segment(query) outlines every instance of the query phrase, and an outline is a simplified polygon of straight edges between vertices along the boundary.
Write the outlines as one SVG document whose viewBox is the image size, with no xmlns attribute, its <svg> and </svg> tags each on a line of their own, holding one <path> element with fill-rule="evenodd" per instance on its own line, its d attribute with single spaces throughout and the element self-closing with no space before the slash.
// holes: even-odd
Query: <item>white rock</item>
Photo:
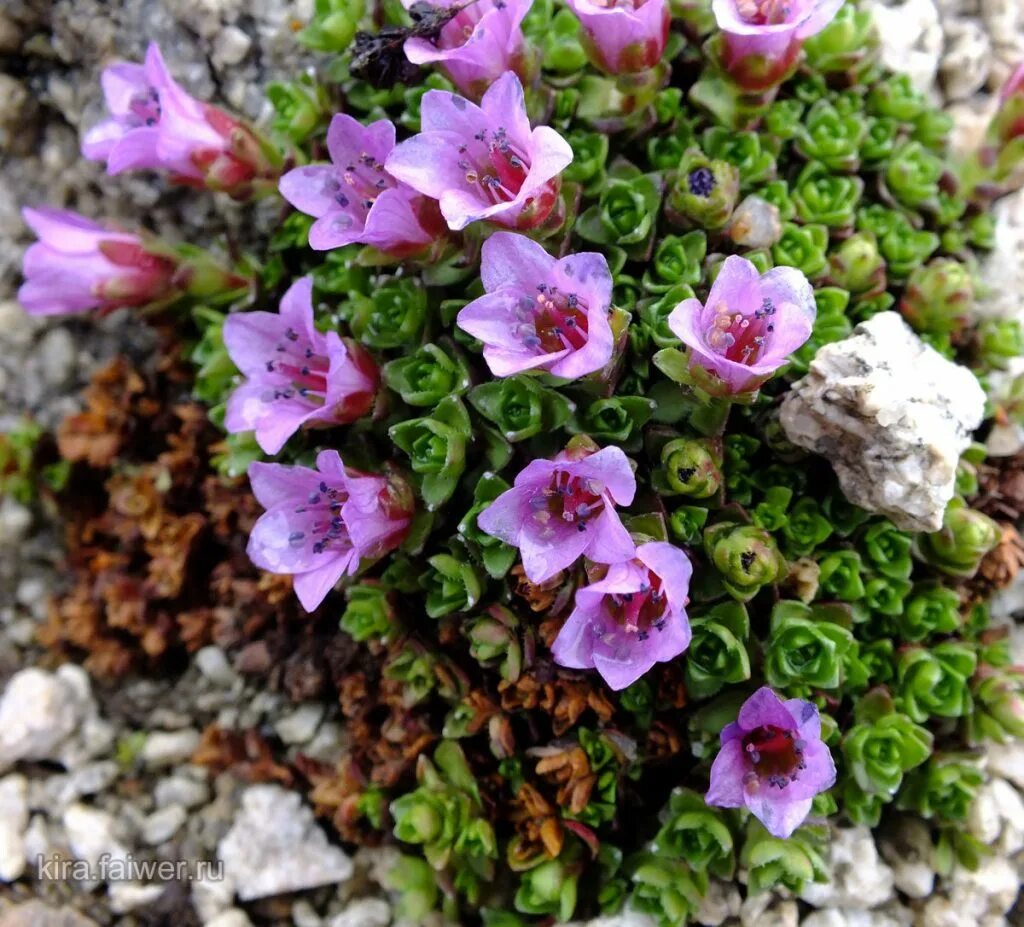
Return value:
<svg viewBox="0 0 1024 927">
<path fill-rule="evenodd" d="M 1000 838 L 1000 849 L 1006 856 L 1012 856 L 1024 848 L 1024 797 L 1004 779 L 994 778 L 988 785 L 1002 820 L 1002 832 Z"/>
<path fill-rule="evenodd" d="M 625 910 L 617 914 L 602 916 L 586 922 L 584 927 L 656 927 L 656 922 L 646 914 L 628 910 Z M 572 927 L 572 925 L 566 925 L 566 927 Z"/>
<path fill-rule="evenodd" d="M 16 546 L 23 540 L 32 524 L 32 514 L 30 510 L 19 503 L 11 495 L 4 495 L 0 500 L 0 548 Z"/>
<path fill-rule="evenodd" d="M 992 790 L 992 783 L 987 783 L 978 790 L 976 797 L 969 810 L 967 825 L 968 832 L 984 844 L 994 844 L 1000 836 L 1002 829 L 1002 819 L 995 795 Z"/>
<path fill-rule="evenodd" d="M 184 729 L 179 731 L 165 732 L 153 732 L 148 735 L 141 751 L 141 757 L 147 767 L 151 769 L 171 766 L 185 762 L 191 757 L 200 742 L 200 733 L 192 729 Z"/>
<path fill-rule="evenodd" d="M 239 909 L 230 909 L 219 914 L 211 919 L 206 921 L 204 927 L 252 927 L 251 922 L 246 913 Z"/>
<path fill-rule="evenodd" d="M 995 220 L 994 248 L 980 264 L 978 272 L 981 285 L 978 295 L 976 310 L 980 316 L 1013 319 L 1024 322 L 1024 238 L 1024 189 L 998 200 L 992 209 Z"/>
<path fill-rule="evenodd" d="M 829 879 L 827 883 L 808 883 L 799 896 L 816 907 L 843 907 L 872 908 L 889 900 L 893 896 L 894 882 L 892 870 L 880 859 L 870 830 L 865 827 L 833 828 L 828 854 Z"/>
<path fill-rule="evenodd" d="M 932 88 L 938 67 L 943 41 L 938 11 L 932 0 L 909 0 L 896 6 L 886 6 L 878 2 L 871 2 L 867 7 L 875 20 L 881 43 L 881 59 L 886 68 L 909 75 L 916 89 L 924 93 Z"/>
<path fill-rule="evenodd" d="M 241 63 L 251 49 L 252 41 L 248 35 L 236 26 L 227 26 L 219 32 L 213 43 L 212 61 L 217 68 L 229 67 Z"/>
<path fill-rule="evenodd" d="M 179 806 L 188 809 L 195 808 L 204 804 L 209 800 L 209 789 L 206 783 L 181 775 L 175 775 L 160 780 L 154 790 L 154 799 L 158 807 Z"/>
<path fill-rule="evenodd" d="M 51 776 L 46 785 L 53 783 L 57 784 L 57 788 L 51 792 L 52 804 L 48 807 L 41 807 L 43 811 L 56 809 L 62 811 L 69 804 L 84 796 L 94 795 L 107 789 L 117 779 L 121 772 L 120 767 L 114 761 L 99 761 L 84 765 L 66 776 Z"/>
<path fill-rule="evenodd" d="M 849 337 L 818 349 L 807 375 L 795 384 L 782 403 L 780 419 L 789 441 L 824 455 L 833 464 L 845 495 L 858 506 L 888 515 L 901 529 L 933 531 L 940 529 L 946 504 L 952 498 L 957 464 L 984 412 L 985 395 L 971 371 L 947 360 L 917 337 L 896 312 L 884 312 L 857 326 Z"/>
<path fill-rule="evenodd" d="M 899 908 L 900 914 L 876 910 L 865 910 L 857 908 L 829 908 L 812 912 L 801 921 L 801 927 L 907 927 L 911 922 L 912 916 L 906 908 Z"/>
<path fill-rule="evenodd" d="M 0 770 L 22 760 L 47 760 L 59 758 L 61 745 L 73 734 L 83 715 L 83 706 L 78 702 L 76 689 L 68 683 L 66 679 L 37 668 L 30 668 L 21 671 L 11 678 L 0 700 Z"/>
<path fill-rule="evenodd" d="M 25 858 L 28 863 L 35 866 L 41 858 L 45 859 L 52 855 L 54 847 L 54 841 L 46 817 L 40 814 L 33 814 L 28 826 L 23 835 L 23 841 Z"/>
<path fill-rule="evenodd" d="M 62 820 L 69 848 L 75 859 L 89 863 L 100 874 L 97 864 L 101 857 L 109 861 L 109 865 L 127 871 L 128 850 L 115 835 L 115 822 L 112 816 L 104 811 L 81 804 L 73 804 L 65 811 Z M 93 883 L 86 883 L 85 888 L 91 887 Z"/>
<path fill-rule="evenodd" d="M 892 868 L 895 886 L 899 891 L 912 898 L 927 898 L 932 894 L 936 876 L 931 862 L 933 851 L 930 830 L 927 824 L 919 818 L 905 817 L 900 820 L 898 829 L 880 841 L 879 845 L 882 855 Z"/>
<path fill-rule="evenodd" d="M 991 43 L 985 31 L 977 21 L 968 19 L 959 19 L 945 23 L 946 43 L 940 68 L 943 88 L 947 97 L 952 100 L 968 99 L 984 86 L 989 73 L 992 56 Z"/>
<path fill-rule="evenodd" d="M 329 844 L 323 830 L 316 824 L 311 810 L 303 804 L 300 795 L 272 785 L 251 786 L 243 795 L 241 809 L 230 830 L 218 845 L 218 856 L 224 864 L 225 876 L 234 886 L 239 898 L 245 901 L 347 881 L 353 873 L 353 863 L 342 850 Z"/>
<path fill-rule="evenodd" d="M 740 920 L 743 927 L 798 927 L 799 913 L 796 902 L 792 900 L 781 900 L 768 891 L 747 897 L 743 903 L 740 913 Z"/>
<path fill-rule="evenodd" d="M 24 835 L 28 825 L 27 781 L 22 775 L 10 775 L 0 780 L 0 882 L 11 882 L 19 879 L 25 870 L 26 852 Z"/>
<path fill-rule="evenodd" d="M 117 914 L 124 914 L 153 903 L 165 892 L 166 886 L 159 884 L 144 884 L 132 881 L 117 881 L 109 883 L 108 896 L 112 911 Z"/>
<path fill-rule="evenodd" d="M 232 909 L 234 898 L 234 883 L 227 878 L 212 878 L 204 875 L 190 882 L 191 900 L 194 909 L 201 923 L 206 925 L 220 915 Z"/>
<path fill-rule="evenodd" d="M 184 808 L 178 805 L 171 805 L 154 812 L 143 820 L 140 830 L 140 835 L 143 842 L 151 846 L 157 846 L 171 839 L 184 824 L 187 819 L 187 813 Z"/>
<path fill-rule="evenodd" d="M 735 883 L 712 878 L 709 884 L 708 890 L 694 919 L 696 923 L 710 927 L 717 927 L 728 919 L 739 916 L 742 903 L 738 888 Z"/>
<path fill-rule="evenodd" d="M 987 765 L 989 772 L 1007 779 L 1020 789 L 1024 790 L 1024 741 L 1011 741 L 1006 744 L 1000 744 L 994 743 L 987 745 Z"/>
<path fill-rule="evenodd" d="M 279 719 L 274 725 L 274 729 L 284 743 L 290 745 L 295 745 L 307 743 L 313 738 L 324 715 L 324 704 L 311 702 L 299 706 L 297 709 Z"/>
<path fill-rule="evenodd" d="M 223 688 L 231 688 L 240 678 L 231 666 L 225 653 L 221 648 L 214 646 L 208 646 L 201 649 L 195 654 L 194 661 L 200 672 L 211 682 Z"/>
<path fill-rule="evenodd" d="M 41 373 L 47 385 L 54 388 L 63 387 L 73 376 L 75 371 L 76 357 L 75 344 L 68 329 L 61 325 L 48 330 L 36 347 L 41 365 Z"/>
<path fill-rule="evenodd" d="M 972 912 L 979 918 L 988 915 L 1005 915 L 1016 901 L 1020 888 L 1020 878 L 1013 863 L 1004 857 L 994 855 L 983 859 L 975 872 L 959 866 L 954 870 L 949 895 L 954 908 L 961 912 Z"/>
<path fill-rule="evenodd" d="M 391 921 L 391 913 L 390 906 L 384 901 L 380 899 L 359 899 L 349 904 L 345 910 L 328 921 L 326 927 L 388 927 Z"/>
<path fill-rule="evenodd" d="M 323 921 L 310 902 L 304 899 L 299 899 L 292 905 L 291 914 L 292 927 L 322 927 Z"/>
</svg>

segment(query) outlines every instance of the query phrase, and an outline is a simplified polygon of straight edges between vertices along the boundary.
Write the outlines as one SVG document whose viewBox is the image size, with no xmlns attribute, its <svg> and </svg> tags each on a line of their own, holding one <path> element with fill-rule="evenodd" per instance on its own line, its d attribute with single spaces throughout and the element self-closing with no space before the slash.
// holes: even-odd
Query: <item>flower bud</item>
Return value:
<svg viewBox="0 0 1024 927">
<path fill-rule="evenodd" d="M 735 166 L 724 160 L 712 160 L 697 149 L 689 149 L 684 155 L 679 165 L 677 179 L 668 196 L 667 216 L 674 224 L 682 226 L 691 225 L 708 230 L 721 229 L 727 224 L 738 201 L 740 174 Z"/>
<path fill-rule="evenodd" d="M 965 265 L 950 258 L 936 258 L 923 267 L 918 268 L 911 274 L 899 310 L 915 330 L 935 336 L 956 336 L 968 325 L 974 302 L 974 286 L 971 273 Z"/>
<path fill-rule="evenodd" d="M 999 525 L 988 516 L 967 506 L 963 499 L 955 498 L 947 506 L 944 517 L 943 528 L 937 532 L 918 535 L 915 542 L 915 553 L 928 564 L 951 576 L 969 578 L 975 574 L 984 556 L 997 545 L 1001 536 Z"/>
<path fill-rule="evenodd" d="M 973 687 L 975 705 L 969 723 L 973 742 L 988 739 L 1003 743 L 1024 738 L 1024 667 L 1010 667 L 995 671 L 983 669 Z"/>
<path fill-rule="evenodd" d="M 753 525 L 743 525 L 732 522 L 722 522 L 706 529 L 704 533 L 704 545 L 708 556 L 719 573 L 728 592 L 737 600 L 744 602 L 754 597 L 761 587 L 779 581 L 785 574 L 785 563 L 771 535 L 766 531 Z"/>
<path fill-rule="evenodd" d="M 678 438 L 666 443 L 662 449 L 660 457 L 662 469 L 657 472 L 655 479 L 659 485 L 663 484 L 669 493 L 686 495 L 698 499 L 707 499 L 718 493 L 721 488 L 723 479 L 721 467 L 722 461 L 721 442 L 714 439 L 698 439 Z"/>
<path fill-rule="evenodd" d="M 831 254 L 829 260 L 829 278 L 835 285 L 856 294 L 873 294 L 884 290 L 886 283 L 886 264 L 879 252 L 877 240 L 871 232 L 861 232 L 847 238 Z"/>
<path fill-rule="evenodd" d="M 497 665 L 502 678 L 514 683 L 520 676 L 524 661 L 524 649 L 520 636 L 521 632 L 518 619 L 510 610 L 495 604 L 487 610 L 485 615 L 469 620 L 461 629 L 469 642 L 470 654 L 483 666 Z"/>
</svg>

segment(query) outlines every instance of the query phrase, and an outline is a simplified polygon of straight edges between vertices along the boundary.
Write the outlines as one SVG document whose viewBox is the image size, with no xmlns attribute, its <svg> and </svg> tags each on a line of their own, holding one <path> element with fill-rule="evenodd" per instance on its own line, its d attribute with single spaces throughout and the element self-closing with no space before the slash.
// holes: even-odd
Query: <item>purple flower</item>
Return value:
<svg viewBox="0 0 1024 927">
<path fill-rule="evenodd" d="M 635 73 L 654 67 L 661 59 L 669 35 L 670 13 L 667 0 L 567 0 L 568 4 L 583 25 L 582 41 L 590 59 L 597 67 L 609 74 Z"/>
<path fill-rule="evenodd" d="M 534 460 L 517 475 L 513 488 L 502 494 L 478 516 L 477 524 L 484 532 L 520 549 L 524 571 L 531 582 L 540 583 L 573 564 L 582 554 L 598 563 L 617 563 L 635 557 L 635 545 L 616 512 L 615 505 L 630 505 L 635 494 L 636 482 L 628 457 L 618 447 L 608 447 L 582 457 L 564 452 L 551 459 Z"/>
<path fill-rule="evenodd" d="M 528 58 L 521 24 L 534 0 L 477 0 L 467 3 L 462 0 L 440 0 L 434 6 L 443 10 L 457 5 L 460 9 L 442 28 L 435 41 L 416 36 L 405 41 L 404 50 L 409 61 L 415 64 L 438 64 L 460 91 L 478 100 L 489 86 L 506 71 L 514 71 L 524 80 L 528 79 Z M 418 0 L 402 0 L 407 9 L 413 7 Z"/>
<path fill-rule="evenodd" d="M 816 313 L 816 306 L 811 285 L 801 271 L 788 267 L 775 267 L 761 276 L 752 262 L 738 256 L 729 256 L 724 263 L 703 306 L 697 298 L 684 299 L 669 315 L 668 326 L 690 348 L 690 371 L 698 375 L 698 384 L 714 394 L 737 394 L 756 390 L 810 337 Z"/>
<path fill-rule="evenodd" d="M 794 65 L 803 41 L 819 32 L 829 24 L 845 0 L 713 0 L 712 7 L 719 28 L 724 36 L 724 63 L 729 71 L 746 90 L 764 90 L 779 83 Z"/>
<path fill-rule="evenodd" d="M 479 106 L 453 93 L 429 90 L 421 100 L 421 133 L 398 145 L 385 162 L 389 173 L 423 194 L 439 201 L 441 211 L 452 230 L 461 230 L 474 221 L 485 220 L 510 228 L 529 229 L 542 224 L 556 204 L 560 187 L 559 173 L 574 159 L 571 148 L 559 134 L 547 126 L 530 129 L 522 87 L 516 75 L 507 71 L 486 91 Z"/>
<path fill-rule="evenodd" d="M 655 663 L 668 661 L 682 653 L 689 645 L 691 632 L 685 609 L 692 566 L 685 553 L 668 543 L 652 542 L 637 546 L 635 559 L 611 565 L 603 579 L 577 590 L 574 609 L 552 645 L 552 654 L 556 663 L 569 668 L 596 669 L 612 689 L 619 690 L 630 685 L 651 669 Z"/>
<path fill-rule="evenodd" d="M 238 194 L 254 180 L 275 173 L 259 143 L 248 129 L 227 113 L 193 98 L 171 78 L 157 44 L 151 43 L 147 50 L 144 65 L 118 61 L 104 69 L 101 80 L 110 117 L 92 128 L 83 137 L 82 151 L 85 158 L 107 162 L 107 172 L 112 175 L 128 170 L 145 169 L 169 170 L 177 180 Z"/>
<path fill-rule="evenodd" d="M 395 146 L 395 126 L 385 118 L 366 126 L 344 113 L 333 116 L 327 135 L 327 145 L 332 163 L 300 167 L 286 173 L 280 180 L 280 192 L 296 209 L 318 218 L 310 230 L 309 243 L 315 250 L 327 250 L 354 243 L 367 244 L 396 257 L 407 257 L 422 251 L 446 232 L 435 203 L 395 180 L 385 169 L 384 161 Z"/>
<path fill-rule="evenodd" d="M 737 721 L 726 726 L 721 733 L 721 749 L 712 766 L 709 790 L 705 798 L 708 805 L 723 807 L 747 807 L 772 835 L 786 839 L 807 817 L 814 796 L 830 788 L 836 781 L 836 768 L 829 750 L 821 740 L 819 712 L 813 704 L 799 699 L 783 701 L 768 687 L 762 687 L 749 698 L 740 709 Z"/>
<path fill-rule="evenodd" d="M 312 278 L 297 279 L 281 300 L 279 313 L 245 312 L 230 315 L 225 321 L 223 333 L 229 356 L 246 378 L 235 390 L 228 401 L 225 426 L 229 432 L 255 431 L 257 441 L 266 454 L 277 454 L 292 435 L 304 425 L 325 427 L 351 422 L 369 412 L 374 403 L 379 377 L 377 366 L 362 346 L 331 331 L 320 333 L 313 323 Z"/>
<path fill-rule="evenodd" d="M 276 574 L 294 574 L 294 590 L 306 611 L 315 609 L 343 575 L 356 572 L 361 558 L 377 557 L 396 547 L 407 533 L 412 513 L 411 493 L 402 481 L 359 473 L 346 469 L 337 451 L 329 450 L 318 454 L 315 469 L 254 462 L 248 473 L 254 494 L 267 511 L 255 522 L 246 551 L 255 566 Z"/>
<path fill-rule="evenodd" d="M 481 276 L 487 294 L 473 301 L 461 310 L 457 319 L 459 327 L 484 343 L 483 355 L 493 375 L 503 377 L 526 370 L 541 369 L 561 378 L 575 379 L 603 368 L 613 356 L 613 334 L 608 320 L 611 307 L 612 278 L 605 258 L 599 253 L 578 253 L 556 260 L 534 241 L 516 233 L 498 232 L 487 239 L 482 248 Z"/>
<path fill-rule="evenodd" d="M 177 261 L 166 253 L 151 253 L 140 236 L 111 230 L 70 211 L 45 208 L 27 208 L 22 211 L 23 219 L 40 239 L 26 250 L 23 266 L 25 281 L 18 291 L 18 299 L 27 312 L 34 315 L 49 315 L 81 312 L 94 309 L 107 310 L 125 306 L 141 306 L 171 297 L 179 292 L 175 279 Z"/>
</svg>

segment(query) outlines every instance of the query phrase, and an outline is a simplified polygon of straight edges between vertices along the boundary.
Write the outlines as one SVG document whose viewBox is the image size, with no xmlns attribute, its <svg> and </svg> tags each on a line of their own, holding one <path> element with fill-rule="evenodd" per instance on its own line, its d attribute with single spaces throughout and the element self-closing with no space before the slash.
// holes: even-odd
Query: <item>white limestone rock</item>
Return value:
<svg viewBox="0 0 1024 927">
<path fill-rule="evenodd" d="M 346 881 L 353 875 L 353 863 L 343 851 L 329 843 L 324 832 L 315 822 L 312 811 L 304 804 L 298 794 L 271 784 L 249 787 L 243 795 L 241 809 L 231 828 L 218 845 L 218 856 L 224 865 L 225 877 L 243 902 Z"/>
<path fill-rule="evenodd" d="M 68 664 L 52 673 L 36 668 L 22 670 L 11 678 L 0 700 L 0 771 L 22 760 L 54 760 L 72 770 L 110 745 L 112 735 L 109 725 L 98 717 L 96 704 L 92 698 L 88 676 L 80 667 Z"/>
<path fill-rule="evenodd" d="M 17 880 L 25 872 L 26 854 L 24 835 L 29 821 L 27 798 L 28 792 L 27 781 L 22 775 L 10 775 L 0 780 L 0 882 L 11 882 Z"/>
<path fill-rule="evenodd" d="M 908 75 L 917 91 L 928 92 L 933 87 L 943 46 L 943 36 L 938 10 L 933 0 L 908 0 L 898 5 L 888 6 L 874 1 L 866 6 L 874 18 L 881 43 L 881 62 L 889 69 Z"/>
<path fill-rule="evenodd" d="M 872 908 L 887 902 L 894 894 L 894 879 L 892 870 L 880 858 L 870 830 L 862 826 L 846 828 L 833 828 L 828 855 L 829 880 L 823 883 L 808 883 L 800 894 L 801 898 L 816 907 Z"/>
<path fill-rule="evenodd" d="M 972 372 L 949 361 L 917 337 L 896 312 L 884 312 L 859 325 L 848 338 L 823 346 L 817 353 L 806 376 L 796 383 L 783 402 L 780 419 L 789 441 L 825 456 L 832 463 L 846 497 L 861 507 L 887 515 L 900 529 L 934 532 L 941 528 L 946 505 L 952 497 L 958 459 L 983 417 L 985 395 Z"/>
</svg>

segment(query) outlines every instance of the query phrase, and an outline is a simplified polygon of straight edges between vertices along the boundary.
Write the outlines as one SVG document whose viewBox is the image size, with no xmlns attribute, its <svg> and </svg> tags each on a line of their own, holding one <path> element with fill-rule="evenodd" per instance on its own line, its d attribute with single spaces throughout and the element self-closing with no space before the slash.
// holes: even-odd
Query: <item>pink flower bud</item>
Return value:
<svg viewBox="0 0 1024 927">
<path fill-rule="evenodd" d="M 583 27 L 582 40 L 589 57 L 596 67 L 610 74 L 636 73 L 653 67 L 660 61 L 668 39 L 670 23 L 670 13 L 667 0 L 567 0 L 568 4 L 579 19 Z"/>
<path fill-rule="evenodd" d="M 150 251 L 141 236 L 106 228 L 70 211 L 45 208 L 25 208 L 22 215 L 39 240 L 26 251 L 23 267 L 25 280 L 17 296 L 27 312 L 37 315 L 77 313 L 95 309 L 108 310 L 126 306 L 143 306 L 176 295 L 179 290 L 176 275 L 179 263 L 167 253 Z"/>
<path fill-rule="evenodd" d="M 91 160 L 106 161 L 108 173 L 112 175 L 128 170 L 150 169 L 170 171 L 174 181 L 224 191 L 239 198 L 250 195 L 254 182 L 271 180 L 278 176 L 273 157 L 247 126 L 225 112 L 191 97 L 172 79 L 157 45 L 151 42 L 143 65 L 119 61 L 104 70 L 101 80 L 110 116 L 87 132 L 82 143 L 82 154 Z"/>
</svg>

